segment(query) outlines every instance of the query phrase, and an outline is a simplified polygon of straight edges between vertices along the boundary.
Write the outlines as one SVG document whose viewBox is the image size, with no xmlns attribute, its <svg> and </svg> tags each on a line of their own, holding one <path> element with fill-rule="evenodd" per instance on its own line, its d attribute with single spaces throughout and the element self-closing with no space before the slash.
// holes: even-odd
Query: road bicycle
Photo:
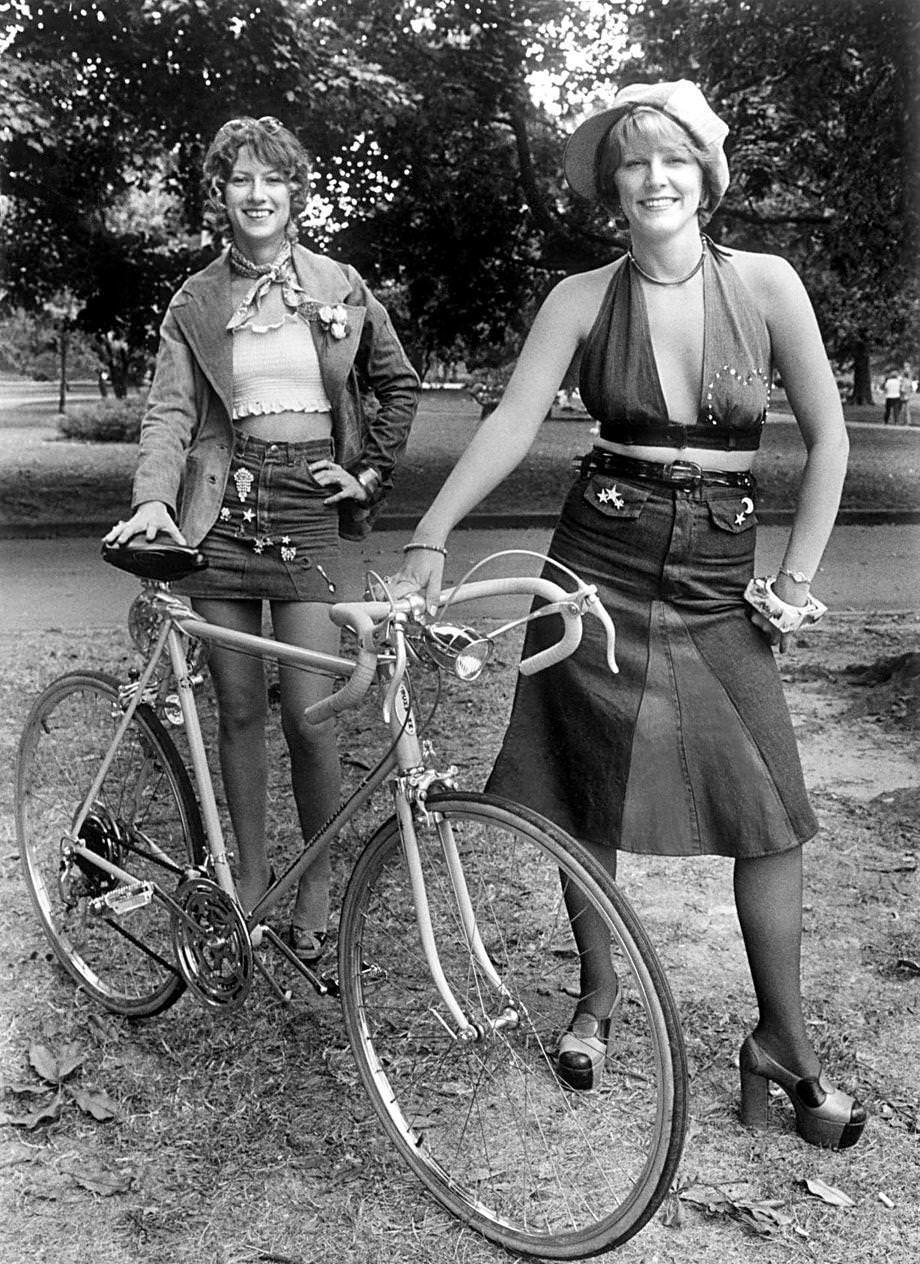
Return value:
<svg viewBox="0 0 920 1264">
<path fill-rule="evenodd" d="M 31 709 L 20 745 L 16 789 L 17 831 L 26 884 L 56 957 L 84 991 L 112 1012 L 137 1019 L 163 1012 L 187 988 L 213 1012 L 238 1008 L 259 976 L 286 999 L 269 947 L 319 992 L 339 994 L 352 1054 L 385 1134 L 434 1198 L 461 1221 L 505 1248 L 550 1259 L 576 1259 L 609 1250 L 642 1229 L 664 1199 L 676 1169 L 686 1128 L 687 1072 L 679 1016 L 658 958 L 634 910 L 615 883 L 578 842 L 525 806 L 457 786 L 457 768 L 437 768 L 419 716 L 417 679 L 447 671 L 470 681 L 480 674 L 499 635 L 533 618 L 556 618 L 560 639 L 519 666 L 523 673 L 546 669 L 578 648 L 586 614 L 613 663 L 613 626 L 594 589 L 573 577 L 572 590 L 541 577 L 465 578 L 442 594 L 438 617 L 425 619 L 420 598 L 392 599 L 387 581 L 374 576 L 372 599 L 331 605 L 330 615 L 351 648 L 332 656 L 209 624 L 171 591 L 168 580 L 191 568 L 183 550 L 124 548 L 118 562 L 145 580 L 128 622 L 144 666 L 126 681 L 92 671 L 72 671 L 49 684 Z M 208 643 L 334 677 L 340 686 L 308 709 L 314 722 L 343 713 L 379 685 L 386 748 L 378 761 L 247 915 L 237 898 L 196 702 Z M 337 982 L 300 963 L 267 916 L 295 885 L 319 847 L 336 837 L 383 785 L 388 785 L 394 812 L 370 837 L 350 875 L 339 913 Z M 568 1088 L 555 1073 L 555 1049 L 580 991 L 578 947 L 562 896 L 567 882 L 608 929 L 620 992 L 601 1087 L 583 1093 Z M 484 633 L 446 617 L 463 603 L 512 594 L 535 597 L 531 612 Z M 170 731 L 181 732 L 192 777 Z"/>
</svg>

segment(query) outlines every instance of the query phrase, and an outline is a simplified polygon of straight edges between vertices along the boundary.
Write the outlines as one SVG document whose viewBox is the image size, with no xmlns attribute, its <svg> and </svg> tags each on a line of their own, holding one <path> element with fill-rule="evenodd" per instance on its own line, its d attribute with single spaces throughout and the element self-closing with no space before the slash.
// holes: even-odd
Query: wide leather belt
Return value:
<svg viewBox="0 0 920 1264">
<path fill-rule="evenodd" d="M 650 462 L 595 448 L 580 460 L 580 471 L 583 478 L 594 472 L 626 478 L 652 480 L 674 486 L 696 486 L 711 484 L 750 489 L 756 485 L 756 480 L 750 472 L 713 470 L 704 468 L 693 462 L 679 460 L 667 463 Z"/>
</svg>

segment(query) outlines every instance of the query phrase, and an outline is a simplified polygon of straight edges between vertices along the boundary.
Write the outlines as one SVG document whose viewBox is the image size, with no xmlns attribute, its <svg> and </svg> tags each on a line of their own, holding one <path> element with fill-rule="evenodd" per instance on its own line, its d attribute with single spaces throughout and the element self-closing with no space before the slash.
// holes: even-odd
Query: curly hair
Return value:
<svg viewBox="0 0 920 1264">
<path fill-rule="evenodd" d="M 705 223 L 709 216 L 709 207 L 713 201 L 707 178 L 706 155 L 681 125 L 653 107 L 639 107 L 620 118 L 612 125 L 603 142 L 598 146 L 596 161 L 596 184 L 602 205 L 615 215 L 619 213 L 619 200 L 616 188 L 615 175 L 622 162 L 624 151 L 630 144 L 645 147 L 659 143 L 679 145 L 697 160 L 703 172 L 703 193 L 699 210 L 701 223 Z"/>
<path fill-rule="evenodd" d="M 248 147 L 259 162 L 282 173 L 290 188 L 291 214 L 286 231 L 289 238 L 296 240 L 298 233 L 298 220 L 305 210 L 310 188 L 311 165 L 309 157 L 298 139 L 276 118 L 265 116 L 260 118 L 242 117 L 231 119 L 220 127 L 210 145 L 203 161 L 202 185 L 206 217 L 218 231 L 225 232 L 228 224 L 224 201 L 224 190 L 241 148 Z"/>
</svg>

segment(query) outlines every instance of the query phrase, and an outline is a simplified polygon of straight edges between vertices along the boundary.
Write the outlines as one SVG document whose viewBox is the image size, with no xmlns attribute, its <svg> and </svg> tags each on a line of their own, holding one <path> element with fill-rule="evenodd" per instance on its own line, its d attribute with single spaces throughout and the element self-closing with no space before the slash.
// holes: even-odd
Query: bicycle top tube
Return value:
<svg viewBox="0 0 920 1264">
<path fill-rule="evenodd" d="M 421 618 L 425 604 L 418 594 L 391 600 L 370 600 L 335 603 L 329 607 L 329 618 L 339 627 L 352 629 L 358 640 L 355 656 L 332 655 L 258 635 L 245 633 L 209 622 L 164 591 L 162 603 L 169 618 L 182 631 L 201 640 L 235 650 L 345 680 L 345 684 L 332 695 L 306 708 L 304 714 L 307 721 L 318 723 L 358 704 L 376 678 L 380 650 L 392 642 L 390 628 Z M 439 605 L 455 605 L 488 598 L 517 595 L 539 597 L 547 604 L 538 613 L 558 613 L 563 620 L 563 631 L 557 642 L 520 663 L 521 674 L 533 674 L 571 655 L 581 642 L 583 614 L 587 611 L 598 617 L 606 633 L 608 666 L 613 673 L 617 670 L 614 654 L 614 625 L 591 585 L 582 584 L 572 592 L 541 576 L 515 576 L 476 580 L 443 590 Z"/>
</svg>

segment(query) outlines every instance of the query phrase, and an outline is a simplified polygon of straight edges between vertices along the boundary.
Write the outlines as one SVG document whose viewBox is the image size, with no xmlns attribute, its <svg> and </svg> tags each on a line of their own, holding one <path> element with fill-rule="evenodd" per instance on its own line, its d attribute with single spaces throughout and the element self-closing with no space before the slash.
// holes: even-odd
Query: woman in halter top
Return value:
<svg viewBox="0 0 920 1264">
<path fill-rule="evenodd" d="M 440 588 L 447 534 L 524 458 L 572 360 L 581 356 L 581 396 L 600 428 L 565 502 L 549 553 L 594 584 L 616 623 L 620 675 L 610 676 L 592 640 L 565 662 L 518 682 L 513 712 L 488 788 L 529 804 L 573 834 L 615 875 L 617 850 L 674 855 L 718 854 L 733 858 L 736 903 L 760 1017 L 741 1049 L 742 1120 L 765 1124 L 770 1079 L 788 1093 L 801 1137 L 814 1144 L 842 1148 L 856 1142 L 867 1118 L 861 1104 L 828 1081 L 806 1031 L 800 987 L 802 845 L 817 832 L 772 649 L 786 650 L 796 629 L 824 612 L 809 590 L 835 519 L 849 450 L 839 397 L 810 302 L 795 271 L 779 257 L 718 248 L 700 232 L 726 190 L 730 176 L 722 146 L 727 129 L 692 83 L 682 81 L 629 87 L 570 137 L 563 166 L 572 187 L 627 220 L 631 243 L 629 254 L 595 271 L 567 278 L 553 289 L 535 319 L 502 401 L 479 430 L 416 531 L 399 578 L 432 599 Z M 773 371 L 780 372 L 807 451 L 797 510 L 776 577 L 754 579 L 757 490 L 750 471 L 767 415 Z M 573 1090 L 596 1088 L 616 1032 L 617 982 L 604 932 L 586 918 L 570 891 L 565 897 L 582 953 L 582 995 L 556 1053 L 556 1072 Z M 546 621 L 530 624 L 525 655 L 544 644 Z"/>
</svg>

